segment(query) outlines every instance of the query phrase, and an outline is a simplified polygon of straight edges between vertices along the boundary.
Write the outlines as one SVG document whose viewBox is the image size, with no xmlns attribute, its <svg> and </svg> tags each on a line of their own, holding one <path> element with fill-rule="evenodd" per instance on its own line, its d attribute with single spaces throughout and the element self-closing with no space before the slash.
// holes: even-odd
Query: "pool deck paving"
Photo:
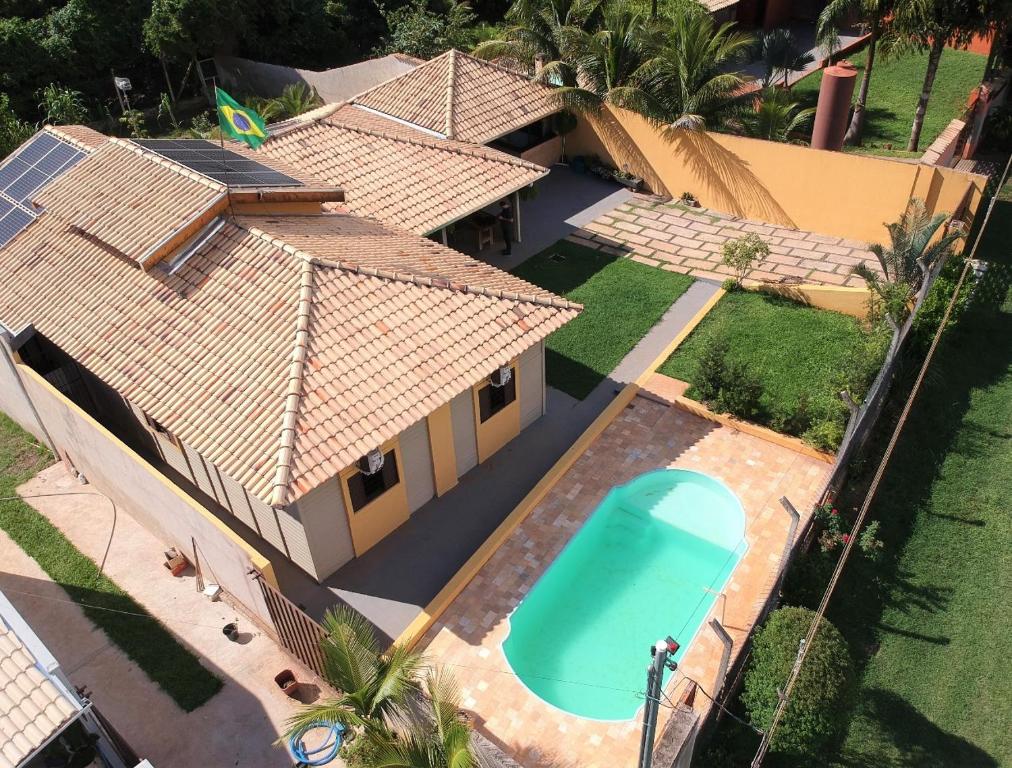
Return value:
<svg viewBox="0 0 1012 768">
<path fill-rule="evenodd" d="M 688 208 L 676 202 L 661 202 L 643 195 L 637 195 L 567 235 L 570 241 L 615 255 L 625 255 L 637 261 L 699 278 L 720 281 L 732 276 L 733 272 L 722 264 L 721 247 L 729 240 L 751 233 L 759 235 L 770 247 L 770 256 L 749 275 L 751 279 L 775 283 L 799 283 L 863 288 L 864 280 L 853 273 L 854 266 L 864 263 L 878 272 L 879 266 L 867 243 L 739 218 L 727 213 L 701 208 Z"/>
<path fill-rule="evenodd" d="M 497 551 L 427 633 L 418 647 L 453 673 L 460 686 L 464 705 L 480 730 L 527 768 L 561 767 L 602 768 L 633 765 L 638 755 L 641 713 L 628 721 L 604 722 L 580 718 L 552 707 L 529 692 L 513 673 L 500 647 L 510 630 L 507 618 L 609 491 L 652 469 L 674 467 L 701 471 L 724 482 L 739 497 L 746 514 L 747 550 L 695 638 L 678 637 L 679 642 L 690 644 L 667 690 L 673 700 L 692 679 L 709 693 L 719 688 L 718 673 L 722 647 L 708 623 L 715 616 L 734 640 L 732 659 L 738 653 L 774 585 L 790 522 L 778 499 L 785 495 L 806 519 L 829 473 L 829 464 L 699 417 L 664 401 L 660 386 L 635 396 L 629 406 L 604 430 Z M 585 679 L 571 681 L 573 685 L 594 686 L 594 660 L 588 658 Z M 710 706 L 705 696 L 695 696 L 697 710 Z M 644 650 L 658 638 L 643 638 Z M 661 730 L 669 710 L 661 708 Z"/>
</svg>

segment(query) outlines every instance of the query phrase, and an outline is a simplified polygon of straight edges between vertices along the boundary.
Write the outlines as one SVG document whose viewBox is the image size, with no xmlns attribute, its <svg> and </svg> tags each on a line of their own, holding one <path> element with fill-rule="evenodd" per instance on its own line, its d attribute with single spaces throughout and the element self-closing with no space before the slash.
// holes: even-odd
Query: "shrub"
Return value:
<svg viewBox="0 0 1012 768">
<path fill-rule="evenodd" d="M 793 691 L 790 702 L 774 736 L 771 747 L 775 751 L 810 761 L 818 759 L 819 754 L 839 732 L 844 719 L 840 717 L 839 710 L 852 674 L 852 663 L 845 640 L 833 625 L 824 619 L 808 651 Z M 768 730 L 779 702 L 778 689 L 783 690 L 796 659 L 800 642 L 811 626 L 815 613 L 807 608 L 785 607 L 772 612 L 763 627 L 756 633 L 752 656 L 745 677 L 741 699 L 753 724 L 763 730 Z"/>
<path fill-rule="evenodd" d="M 728 360 L 728 344 L 724 334 L 717 334 L 710 338 L 699 359 L 692 384 L 700 399 L 718 411 L 732 414 L 744 419 L 755 419 L 761 411 L 762 383 L 742 362 Z"/>
<path fill-rule="evenodd" d="M 843 419 L 830 416 L 824 416 L 812 424 L 812 426 L 803 433 L 802 437 L 805 442 L 818 449 L 829 452 L 835 452 L 842 442 L 846 426 Z"/>
<path fill-rule="evenodd" d="M 696 392 L 702 401 L 707 403 L 715 402 L 727 378 L 727 356 L 729 345 L 723 334 L 717 334 L 710 338 L 699 358 L 692 384 Z"/>
<path fill-rule="evenodd" d="M 725 368 L 725 380 L 715 400 L 715 405 L 720 411 L 729 413 L 744 419 L 753 420 L 759 415 L 761 408 L 760 401 L 763 391 L 761 383 L 744 364 L 737 362 L 729 362 Z"/>
<path fill-rule="evenodd" d="M 803 393 L 800 397 L 792 410 L 774 414 L 771 423 L 773 429 L 782 433 L 801 437 L 812 426 L 813 420 L 809 396 Z"/>
<path fill-rule="evenodd" d="M 770 253 L 769 245 L 754 233 L 749 233 L 738 238 L 726 241 L 722 248 L 722 263 L 734 271 L 735 275 L 734 279 L 736 286 L 740 288 L 743 281 L 754 268 L 768 257 Z"/>
<path fill-rule="evenodd" d="M 372 740 L 363 735 L 358 735 L 343 743 L 339 754 L 349 768 L 371 768 L 377 764 L 383 748 Z"/>
</svg>

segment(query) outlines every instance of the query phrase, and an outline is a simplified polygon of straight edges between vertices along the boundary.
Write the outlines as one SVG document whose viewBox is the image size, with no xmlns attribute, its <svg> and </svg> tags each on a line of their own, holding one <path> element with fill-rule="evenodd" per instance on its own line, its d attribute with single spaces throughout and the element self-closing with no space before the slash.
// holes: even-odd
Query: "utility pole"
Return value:
<svg viewBox="0 0 1012 768">
<path fill-rule="evenodd" d="M 665 668 L 674 671 L 678 665 L 668 658 L 679 650 L 679 644 L 669 636 L 664 640 L 658 640 L 650 649 L 652 660 L 647 669 L 647 684 L 638 768 L 651 768 L 653 747 L 659 706 L 663 683 L 663 675 Z"/>
</svg>

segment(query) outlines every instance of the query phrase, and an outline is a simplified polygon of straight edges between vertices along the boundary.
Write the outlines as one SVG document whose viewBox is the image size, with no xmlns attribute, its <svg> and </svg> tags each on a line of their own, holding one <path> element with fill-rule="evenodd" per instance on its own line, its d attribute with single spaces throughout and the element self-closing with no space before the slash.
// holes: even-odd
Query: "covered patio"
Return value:
<svg viewBox="0 0 1012 768">
<path fill-rule="evenodd" d="M 504 245 L 500 224 L 495 218 L 499 211 L 498 201 L 478 209 L 447 228 L 447 245 L 505 270 L 512 269 L 530 257 L 626 203 L 634 195 L 629 189 L 587 173 L 576 173 L 569 165 L 555 164 L 549 173 L 524 190 L 513 193 L 514 241 L 511 256 L 502 255 Z M 484 219 L 485 237 L 479 237 L 479 222 Z"/>
</svg>

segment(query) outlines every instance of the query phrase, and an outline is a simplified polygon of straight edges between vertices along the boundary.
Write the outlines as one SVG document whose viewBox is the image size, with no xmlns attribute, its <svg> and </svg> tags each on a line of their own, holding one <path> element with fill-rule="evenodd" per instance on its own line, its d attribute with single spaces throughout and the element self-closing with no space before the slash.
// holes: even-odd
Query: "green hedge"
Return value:
<svg viewBox="0 0 1012 768">
<path fill-rule="evenodd" d="M 773 739 L 771 750 L 796 757 L 815 757 L 840 733 L 842 724 L 841 707 L 852 677 L 852 661 L 844 638 L 832 624 L 824 619 L 808 651 L 790 701 Z M 745 677 L 741 699 L 753 724 L 764 731 L 769 728 L 779 701 L 778 690 L 784 689 L 798 653 L 800 642 L 811 626 L 815 613 L 807 608 L 785 607 L 773 612 L 755 636 L 752 655 Z"/>
</svg>

